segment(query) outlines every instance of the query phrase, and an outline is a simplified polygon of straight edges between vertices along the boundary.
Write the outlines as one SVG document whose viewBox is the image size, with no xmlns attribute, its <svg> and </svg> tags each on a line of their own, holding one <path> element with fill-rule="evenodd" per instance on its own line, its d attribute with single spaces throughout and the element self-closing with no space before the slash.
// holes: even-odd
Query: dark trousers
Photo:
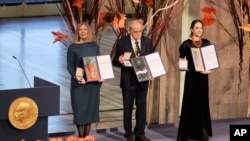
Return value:
<svg viewBox="0 0 250 141">
<path fill-rule="evenodd" d="M 141 135 L 145 134 L 144 129 L 145 131 L 146 119 L 146 104 L 147 92 L 147 88 L 142 89 L 139 84 L 135 86 L 129 88 L 131 89 L 126 90 L 122 89 L 123 101 L 123 109 L 124 107 L 123 116 L 123 123 L 125 132 L 124 137 L 126 137 L 126 138 L 134 134 L 137 135 Z M 136 107 L 136 114 L 135 112 L 136 124 L 134 129 L 134 133 L 132 130 L 132 115 L 134 103 L 135 103 Z"/>
</svg>

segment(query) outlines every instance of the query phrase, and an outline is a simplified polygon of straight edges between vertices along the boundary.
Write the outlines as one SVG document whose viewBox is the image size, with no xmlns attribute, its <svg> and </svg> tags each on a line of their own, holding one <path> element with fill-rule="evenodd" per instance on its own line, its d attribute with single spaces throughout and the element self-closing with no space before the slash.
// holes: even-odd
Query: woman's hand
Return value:
<svg viewBox="0 0 250 141">
<path fill-rule="evenodd" d="M 86 82 L 84 78 L 83 78 L 77 82 L 80 84 L 86 84 Z"/>
<path fill-rule="evenodd" d="M 99 80 L 100 83 L 104 82 L 104 79 L 102 78 L 100 79 Z"/>
<path fill-rule="evenodd" d="M 75 76 L 75 80 L 79 83 L 77 84 L 86 84 L 86 82 L 84 78 L 83 77 L 79 77 Z"/>
</svg>

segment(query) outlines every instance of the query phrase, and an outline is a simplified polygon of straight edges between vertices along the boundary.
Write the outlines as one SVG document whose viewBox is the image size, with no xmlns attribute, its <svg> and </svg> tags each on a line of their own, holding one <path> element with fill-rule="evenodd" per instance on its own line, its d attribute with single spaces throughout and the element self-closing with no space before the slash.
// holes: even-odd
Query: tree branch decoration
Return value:
<svg viewBox="0 0 250 141">
<path fill-rule="evenodd" d="M 225 3 L 227 7 L 232 18 L 237 36 L 235 37 L 228 31 L 218 19 L 214 18 L 216 15 L 217 10 L 215 8 L 211 7 L 206 7 L 202 9 L 204 16 L 203 21 L 205 25 L 211 25 L 215 22 L 217 22 L 222 29 L 229 35 L 234 43 L 238 46 L 239 50 L 239 67 L 238 76 L 239 80 L 238 87 L 238 104 L 237 115 L 239 115 L 240 106 L 241 90 L 242 79 L 243 61 L 244 63 L 243 54 L 243 49 L 245 44 L 246 46 L 246 41 L 244 41 L 244 38 L 246 34 L 247 33 L 243 31 L 246 30 L 247 30 L 247 26 L 245 25 L 246 21 L 248 24 L 250 20 L 249 6 L 248 5 L 249 0 L 224 0 Z M 211 1 L 210 2 L 214 4 L 216 3 L 212 1 Z M 249 36 L 247 39 L 248 42 L 249 38 Z M 248 113 L 249 115 L 249 110 Z"/>
</svg>

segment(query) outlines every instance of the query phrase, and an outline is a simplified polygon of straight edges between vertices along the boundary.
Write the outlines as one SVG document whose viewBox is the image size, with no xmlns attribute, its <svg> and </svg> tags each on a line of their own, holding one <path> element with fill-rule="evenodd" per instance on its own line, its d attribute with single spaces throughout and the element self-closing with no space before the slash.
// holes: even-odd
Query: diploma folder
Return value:
<svg viewBox="0 0 250 141">
<path fill-rule="evenodd" d="M 141 82 L 149 80 L 153 78 L 155 78 L 166 74 L 166 70 L 163 64 L 158 52 L 155 52 L 147 55 L 134 58 L 131 59 L 132 66 L 136 74 L 138 81 Z"/>
<path fill-rule="evenodd" d="M 98 81 L 102 78 L 105 79 L 109 79 L 114 78 L 114 74 L 112 66 L 111 59 L 110 55 L 101 55 L 97 56 L 93 56 L 83 57 L 84 68 L 85 76 L 86 74 L 87 81 Z"/>
<path fill-rule="evenodd" d="M 204 46 L 199 48 L 195 47 L 191 47 L 191 52 L 195 68 L 196 71 L 200 71 L 211 70 L 216 69 L 220 67 L 218 59 L 216 50 L 214 44 L 210 44 L 212 45 Z"/>
</svg>

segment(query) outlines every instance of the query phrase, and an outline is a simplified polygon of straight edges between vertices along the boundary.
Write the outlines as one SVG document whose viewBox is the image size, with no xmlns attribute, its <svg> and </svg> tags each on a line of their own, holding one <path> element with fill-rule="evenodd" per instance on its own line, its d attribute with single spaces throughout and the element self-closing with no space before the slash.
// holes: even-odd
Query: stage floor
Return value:
<svg viewBox="0 0 250 141">
<path fill-rule="evenodd" d="M 93 124 L 92 129 L 90 134 L 96 137 L 98 141 L 125 141 L 125 138 L 123 137 L 124 131 L 122 125 L 122 121 L 116 121 L 112 122 L 103 122 L 99 125 L 95 126 Z M 230 125 L 249 125 L 250 127 L 250 118 L 241 118 L 237 119 L 214 120 L 212 122 L 212 127 L 213 135 L 214 136 L 210 137 L 209 141 L 229 141 L 230 139 Z M 145 133 L 146 131 L 146 136 L 152 140 L 153 141 L 176 141 L 178 128 L 178 124 L 161 124 L 163 125 L 155 124 L 151 124 L 146 127 Z M 58 119 L 61 121 L 58 124 L 50 124 L 49 129 L 51 131 L 51 135 L 57 135 L 53 133 L 58 133 L 68 131 L 73 131 L 72 135 L 76 137 L 77 137 L 77 131 L 74 125 L 70 124 L 72 123 L 70 116 L 64 117 L 65 116 L 62 116 L 58 117 L 51 117 L 50 120 L 51 123 Z M 243 139 L 238 141 L 249 141 Z M 52 132 L 53 130 L 56 131 L 60 131 L 58 132 Z"/>
</svg>

